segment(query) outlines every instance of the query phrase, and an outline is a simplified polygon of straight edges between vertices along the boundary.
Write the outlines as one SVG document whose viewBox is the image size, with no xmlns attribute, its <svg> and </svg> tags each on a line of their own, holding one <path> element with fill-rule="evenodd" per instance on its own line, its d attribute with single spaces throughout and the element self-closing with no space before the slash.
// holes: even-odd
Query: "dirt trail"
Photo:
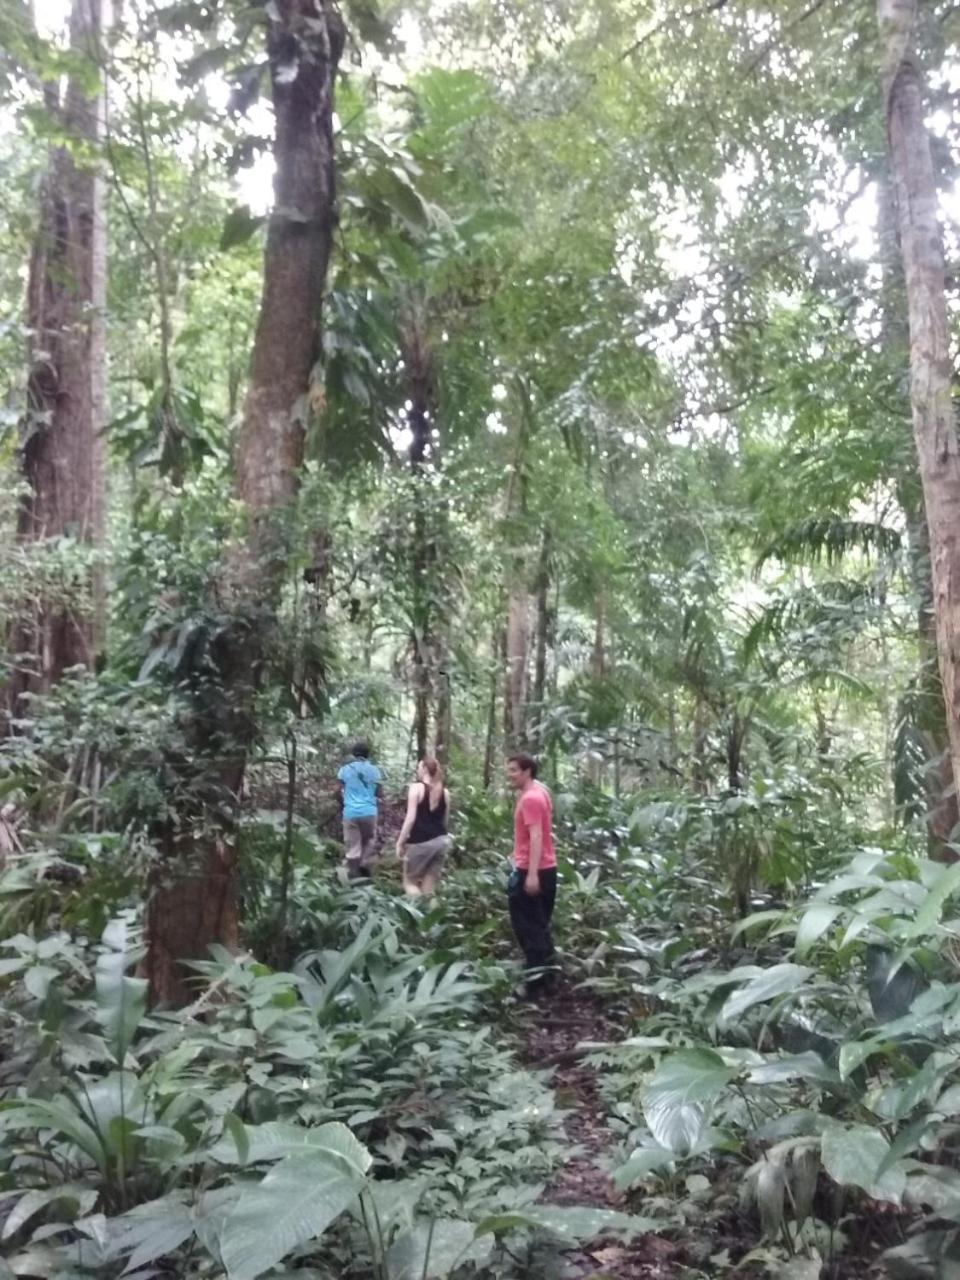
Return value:
<svg viewBox="0 0 960 1280">
<path fill-rule="evenodd" d="M 530 1007 L 523 1033 L 522 1059 L 532 1068 L 553 1068 L 552 1081 L 558 1105 L 566 1113 L 565 1130 L 574 1153 L 571 1159 L 557 1172 L 542 1199 L 556 1205 L 580 1205 L 643 1214 L 642 1204 L 632 1203 L 612 1184 L 607 1172 L 615 1137 L 606 1125 L 595 1069 L 585 1064 L 575 1050 L 580 1043 L 618 1040 L 622 1035 L 622 1019 L 618 1023 L 613 1010 L 588 993 L 565 988 L 551 1000 Z M 702 1274 L 684 1243 L 649 1234 L 626 1244 L 613 1239 L 599 1239 L 567 1252 L 563 1280 L 679 1280 L 693 1265 L 695 1274 Z M 888 1273 L 876 1262 L 879 1249 L 896 1241 L 872 1239 L 869 1230 L 833 1270 L 824 1270 L 836 1280 L 877 1280 Z M 713 1226 L 715 1249 L 727 1248 L 735 1257 L 754 1228 L 745 1230 L 731 1219 L 725 1229 Z M 753 1270 L 738 1275 L 756 1275 Z"/>
<path fill-rule="evenodd" d="M 552 1066 L 557 1104 L 566 1112 L 565 1131 L 575 1153 L 556 1175 L 542 1198 L 556 1205 L 575 1205 L 629 1211 L 625 1198 L 615 1187 L 606 1173 L 614 1137 L 606 1125 L 594 1068 L 584 1064 L 574 1051 L 581 1042 L 619 1039 L 620 1032 L 608 1011 L 594 996 L 565 989 L 561 995 L 540 1006 L 531 1006 L 524 1036 L 523 1059 L 532 1067 Z M 676 1243 L 657 1236 L 644 1236 L 626 1245 L 613 1240 L 600 1239 L 568 1253 L 566 1276 L 571 1280 L 672 1280 L 679 1273 L 682 1251 Z"/>
</svg>

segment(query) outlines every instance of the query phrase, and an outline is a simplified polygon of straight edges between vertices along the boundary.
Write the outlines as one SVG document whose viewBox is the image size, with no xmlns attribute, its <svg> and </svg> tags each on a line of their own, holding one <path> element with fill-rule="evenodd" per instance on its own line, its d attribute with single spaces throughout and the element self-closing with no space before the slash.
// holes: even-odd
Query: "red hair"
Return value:
<svg viewBox="0 0 960 1280">
<path fill-rule="evenodd" d="M 439 761 L 433 757 L 426 757 L 419 762 L 426 770 L 430 778 L 432 784 L 443 784 L 443 770 Z"/>
</svg>

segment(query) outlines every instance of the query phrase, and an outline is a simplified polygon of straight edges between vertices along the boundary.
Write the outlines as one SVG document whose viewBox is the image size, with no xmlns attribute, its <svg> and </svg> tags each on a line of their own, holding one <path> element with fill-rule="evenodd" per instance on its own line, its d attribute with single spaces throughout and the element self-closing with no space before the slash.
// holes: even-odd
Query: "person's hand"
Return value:
<svg viewBox="0 0 960 1280">
<path fill-rule="evenodd" d="M 396 847 L 396 851 L 397 857 L 402 859 L 404 856 L 406 847 L 405 843 L 398 840 Z"/>
<path fill-rule="evenodd" d="M 524 889 L 527 894 L 531 896 L 539 895 L 540 889 L 539 879 L 537 873 L 527 873 L 524 884 Z"/>
</svg>

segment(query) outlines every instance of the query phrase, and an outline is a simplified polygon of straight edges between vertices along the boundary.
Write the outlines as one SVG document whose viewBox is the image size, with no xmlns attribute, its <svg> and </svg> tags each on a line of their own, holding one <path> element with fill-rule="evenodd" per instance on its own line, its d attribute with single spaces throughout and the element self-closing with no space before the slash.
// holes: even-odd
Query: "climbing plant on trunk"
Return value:
<svg viewBox="0 0 960 1280">
<path fill-rule="evenodd" d="M 334 82 L 345 36 L 342 19 L 328 0 L 278 0 L 267 12 L 267 45 L 274 105 L 275 201 L 267 232 L 261 304 L 253 345 L 249 384 L 236 451 L 234 492 L 243 510 L 244 530 L 227 560 L 223 592 L 228 619 L 215 649 L 222 696 L 205 700 L 196 730 L 198 749 L 211 768 L 213 792 L 229 810 L 242 784 L 247 750 L 257 731 L 253 702 L 267 656 L 286 567 L 288 523 L 297 491 L 313 374 L 318 359 L 320 307 L 335 224 L 333 110 Z M 235 852 L 228 823 L 213 819 L 198 834 L 193 824 L 170 829 L 148 909 L 148 973 L 153 1001 L 181 1004 L 190 994 L 183 962 L 203 956 L 211 943 L 234 944 L 238 933 L 233 879 Z"/>
<path fill-rule="evenodd" d="M 916 0 L 878 0 L 878 15 L 885 54 L 883 82 L 890 168 L 893 181 L 909 318 L 912 417 L 929 532 L 938 658 L 950 738 L 954 783 L 960 790 L 960 460 L 952 398 L 952 367 L 946 303 L 943 245 L 938 216 L 938 200 L 930 143 L 924 117 L 924 85 L 914 43 L 917 8 Z"/>
<path fill-rule="evenodd" d="M 21 440 L 21 462 L 25 488 L 19 509 L 18 536 L 25 545 L 54 547 L 59 540 L 70 539 L 84 552 L 100 546 L 103 530 L 103 487 L 101 433 L 104 417 L 106 264 L 103 183 L 97 167 L 103 124 L 103 89 L 97 69 L 103 22 L 101 0 L 73 0 L 70 21 L 70 48 L 75 61 L 63 94 L 51 83 L 44 90 L 46 109 L 62 139 L 51 149 L 41 190 L 38 224 L 28 271 L 26 316 L 29 335 L 27 405 Z M 25 710 L 23 694 L 46 691 L 72 666 L 92 666 L 102 639 L 102 592 L 99 574 L 84 554 L 77 569 L 65 566 L 58 583 L 44 580 L 13 622 L 10 648 L 17 658 L 8 690 L 7 713 L 14 719 Z"/>
</svg>

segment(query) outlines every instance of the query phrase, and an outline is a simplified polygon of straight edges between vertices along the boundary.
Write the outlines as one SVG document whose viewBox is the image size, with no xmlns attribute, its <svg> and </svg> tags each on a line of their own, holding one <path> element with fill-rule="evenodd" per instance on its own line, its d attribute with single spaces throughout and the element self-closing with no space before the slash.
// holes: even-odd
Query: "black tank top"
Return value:
<svg viewBox="0 0 960 1280">
<path fill-rule="evenodd" d="M 418 804 L 415 819 L 409 838 L 409 843 L 414 844 L 423 843 L 446 834 L 446 794 L 443 790 L 436 808 L 430 809 L 430 789 L 423 783 L 424 787 L 424 794 Z"/>
</svg>

